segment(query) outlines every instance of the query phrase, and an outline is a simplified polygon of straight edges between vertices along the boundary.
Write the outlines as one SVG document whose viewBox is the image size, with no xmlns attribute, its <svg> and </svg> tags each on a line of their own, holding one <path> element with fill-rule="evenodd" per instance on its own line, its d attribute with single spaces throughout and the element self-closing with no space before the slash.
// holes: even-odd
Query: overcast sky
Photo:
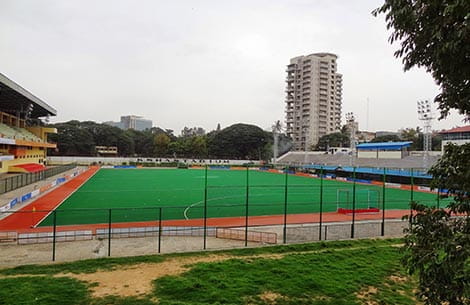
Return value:
<svg viewBox="0 0 470 305">
<path fill-rule="evenodd" d="M 339 55 L 338 72 L 343 74 L 343 114 L 352 110 L 358 118 L 361 130 L 393 130 L 420 125 L 416 113 L 416 101 L 433 98 L 439 91 L 429 73 L 417 69 L 404 73 L 400 60 L 392 56 L 397 46 L 388 45 L 388 35 L 383 17 L 374 18 L 370 12 L 383 1 L 365 0 L 350 1 L 314 0 L 181 1 L 81 0 L 72 1 L 0 0 L 0 71 L 59 111 L 53 122 L 71 120 L 118 121 L 121 115 L 134 114 L 153 120 L 155 126 L 173 129 L 177 135 L 184 126 L 199 126 L 211 131 L 219 123 L 224 127 L 239 122 L 255 124 L 266 129 L 276 120 L 284 120 L 286 66 L 291 57 L 318 52 L 330 52 Z M 464 124 L 461 117 L 454 114 L 446 120 L 434 123 L 434 129 L 448 128 Z M 370 103 L 367 117 L 367 99 Z"/>
</svg>

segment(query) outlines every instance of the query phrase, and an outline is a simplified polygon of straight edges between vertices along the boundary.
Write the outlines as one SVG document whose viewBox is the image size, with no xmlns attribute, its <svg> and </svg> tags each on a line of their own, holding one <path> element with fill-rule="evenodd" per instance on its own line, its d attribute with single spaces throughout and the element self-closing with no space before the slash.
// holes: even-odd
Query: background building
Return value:
<svg viewBox="0 0 470 305">
<path fill-rule="evenodd" d="M 185 127 L 181 130 L 181 136 L 184 137 L 198 136 L 202 136 L 206 134 L 205 130 L 201 127 L 195 127 L 191 128 Z"/>
<path fill-rule="evenodd" d="M 400 133 L 399 132 L 387 131 L 376 131 L 375 133 L 375 137 L 393 136 L 395 136 L 399 137 L 400 135 Z"/>
<path fill-rule="evenodd" d="M 442 151 L 444 151 L 444 147 L 449 143 L 452 143 L 458 145 L 462 145 L 468 143 L 470 143 L 470 125 L 467 126 L 459 127 L 448 130 L 442 131 L 440 133 L 442 136 Z"/>
<path fill-rule="evenodd" d="M 45 127 L 41 119 L 56 115 L 56 110 L 8 78 L 0 73 L 0 173 L 15 172 L 37 172 L 45 169 L 45 161 L 47 148 L 56 148 L 56 144 L 48 143 L 47 139 L 47 135 L 51 133 L 57 133 L 56 128 L 51 128 Z"/>
<path fill-rule="evenodd" d="M 96 153 L 98 157 L 100 156 L 104 156 L 117 157 L 118 155 L 118 148 L 115 146 L 95 146 Z"/>
<path fill-rule="evenodd" d="M 116 127 L 126 130 L 128 129 L 132 129 L 140 131 L 142 131 L 146 129 L 151 129 L 153 124 L 152 120 L 144 119 L 143 117 L 134 115 L 128 115 L 126 116 L 121 116 L 120 121 L 121 122 L 115 122 L 111 121 L 103 122 L 105 124 Z"/>
<path fill-rule="evenodd" d="M 327 134 L 340 131 L 341 125 L 342 78 L 342 74 L 337 73 L 336 55 L 329 53 L 316 53 L 308 55 L 292 58 L 287 68 L 286 90 L 287 94 L 286 99 L 286 123 L 287 135 L 293 139 L 293 150 L 310 150 L 312 145 L 316 145 L 321 137 Z"/>
<path fill-rule="evenodd" d="M 375 132 L 363 131 L 358 131 L 357 134 L 357 138 L 359 143 L 368 142 L 372 141 L 376 136 Z"/>
</svg>

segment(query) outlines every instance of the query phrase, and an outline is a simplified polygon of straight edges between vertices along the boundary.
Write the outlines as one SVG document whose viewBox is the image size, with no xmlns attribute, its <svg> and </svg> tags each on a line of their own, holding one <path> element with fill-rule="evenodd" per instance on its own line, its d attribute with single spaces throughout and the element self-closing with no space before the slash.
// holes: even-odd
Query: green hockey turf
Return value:
<svg viewBox="0 0 470 305">
<path fill-rule="evenodd" d="M 57 208 L 57 225 L 107 223 L 109 219 L 109 209 L 113 209 L 111 217 L 113 222 L 155 221 L 159 219 L 160 206 L 162 209 L 162 219 L 195 219 L 204 217 L 205 180 L 205 170 L 201 169 L 101 169 Z M 320 187 L 321 179 L 257 171 L 209 169 L 207 173 L 207 217 L 225 217 L 244 216 L 246 212 L 246 203 L 248 199 L 249 216 L 270 215 L 284 214 L 286 192 L 287 188 L 287 213 L 294 214 L 320 212 Z M 351 208 L 354 183 L 323 179 L 323 212 L 336 211 L 338 207 Z M 375 207 L 382 209 L 383 186 L 355 184 L 355 203 L 356 209 Z M 385 188 L 385 209 L 408 209 L 411 196 L 411 191 L 391 188 Z M 413 199 L 429 205 L 436 205 L 437 195 L 414 191 Z M 52 224 L 52 214 L 39 224 L 46 227 Z M 247 194 L 247 179 L 249 186 Z"/>
</svg>

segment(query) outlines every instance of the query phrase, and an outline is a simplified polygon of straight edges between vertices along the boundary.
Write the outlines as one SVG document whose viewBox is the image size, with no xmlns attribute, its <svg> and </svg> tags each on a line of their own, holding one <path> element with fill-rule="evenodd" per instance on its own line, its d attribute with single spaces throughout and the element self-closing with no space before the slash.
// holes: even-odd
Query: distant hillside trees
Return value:
<svg viewBox="0 0 470 305">
<path fill-rule="evenodd" d="M 172 130 L 155 127 L 146 131 L 124 130 L 111 126 L 90 121 L 81 122 L 74 120 L 66 122 L 53 124 L 50 126 L 58 129 L 58 133 L 50 136 L 50 140 L 57 143 L 57 149 L 50 152 L 49 155 L 80 156 L 96 156 L 95 146 L 117 146 L 119 156 L 164 157 L 189 158 L 216 158 L 266 160 L 271 159 L 273 140 L 272 133 L 263 130 L 255 125 L 243 124 L 235 124 L 223 129 L 218 128 L 206 134 L 202 128 L 184 128 L 181 136 L 176 137 Z M 285 153 L 290 147 L 290 141 L 285 135 L 281 135 L 283 145 L 280 149 L 280 153 Z"/>
<path fill-rule="evenodd" d="M 317 150 L 326 151 L 330 147 L 350 147 L 350 136 L 348 133 L 336 132 L 337 133 L 333 133 L 326 135 L 322 136 L 319 140 L 318 143 L 315 148 Z"/>
<path fill-rule="evenodd" d="M 269 159 L 272 155 L 272 133 L 264 131 L 257 126 L 245 124 L 235 124 L 216 132 L 212 132 L 208 134 L 208 148 L 209 156 L 214 157 L 244 159 Z"/>
</svg>

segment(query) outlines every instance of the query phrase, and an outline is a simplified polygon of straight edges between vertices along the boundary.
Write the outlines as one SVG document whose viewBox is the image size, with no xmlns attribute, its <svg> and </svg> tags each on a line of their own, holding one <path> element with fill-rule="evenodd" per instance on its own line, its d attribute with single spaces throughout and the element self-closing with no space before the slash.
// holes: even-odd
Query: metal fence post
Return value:
<svg viewBox="0 0 470 305">
<path fill-rule="evenodd" d="M 351 238 L 354 238 L 355 232 L 355 217 L 356 199 L 356 167 L 353 167 L 353 192 L 352 197 L 353 195 L 352 202 L 352 215 L 351 234 Z"/>
<path fill-rule="evenodd" d="M 320 171 L 320 206 L 319 225 L 319 240 L 322 240 L 322 226 L 323 218 L 322 220 L 323 208 L 323 166 L 321 166 Z"/>
<path fill-rule="evenodd" d="M 439 210 L 440 206 L 440 189 L 438 185 L 437 190 L 437 207 Z"/>
<path fill-rule="evenodd" d="M 56 255 L 56 223 L 57 225 L 56 218 L 56 210 L 54 210 L 53 213 L 53 242 L 52 257 L 52 261 L 55 261 Z"/>
<path fill-rule="evenodd" d="M 382 197 L 382 217 L 381 232 L 381 236 L 384 236 L 385 232 L 385 202 L 386 186 L 386 169 L 384 166 L 383 173 L 383 178 Z"/>
<path fill-rule="evenodd" d="M 248 230 L 249 212 L 249 168 L 247 164 L 246 167 L 246 194 L 245 213 L 245 247 L 248 246 Z"/>
<path fill-rule="evenodd" d="M 159 223 L 158 240 L 158 253 L 161 253 L 161 244 L 162 228 L 162 207 L 160 207 L 159 210 Z"/>
<path fill-rule="evenodd" d="M 287 211 L 288 193 L 288 168 L 286 165 L 285 172 L 285 189 L 284 208 L 284 216 L 283 235 L 283 243 L 285 244 L 287 241 L 287 235 L 286 237 L 287 231 Z"/>
<path fill-rule="evenodd" d="M 207 246 L 207 190 L 208 168 L 206 163 L 205 170 L 205 179 L 204 198 L 204 221 L 203 219 L 204 224 L 203 235 L 204 235 L 203 240 L 203 249 L 205 250 Z"/>
<path fill-rule="evenodd" d="M 111 233 L 112 215 L 112 209 L 109 209 L 108 222 L 108 257 L 110 256 L 111 252 Z"/>
<path fill-rule="evenodd" d="M 413 211 L 411 205 L 411 204 L 414 200 L 414 172 L 413 168 L 411 168 L 411 172 L 410 180 L 411 178 L 410 184 L 411 182 L 410 199 L 410 215 L 409 220 L 411 226 L 412 223 L 413 215 Z"/>
</svg>

